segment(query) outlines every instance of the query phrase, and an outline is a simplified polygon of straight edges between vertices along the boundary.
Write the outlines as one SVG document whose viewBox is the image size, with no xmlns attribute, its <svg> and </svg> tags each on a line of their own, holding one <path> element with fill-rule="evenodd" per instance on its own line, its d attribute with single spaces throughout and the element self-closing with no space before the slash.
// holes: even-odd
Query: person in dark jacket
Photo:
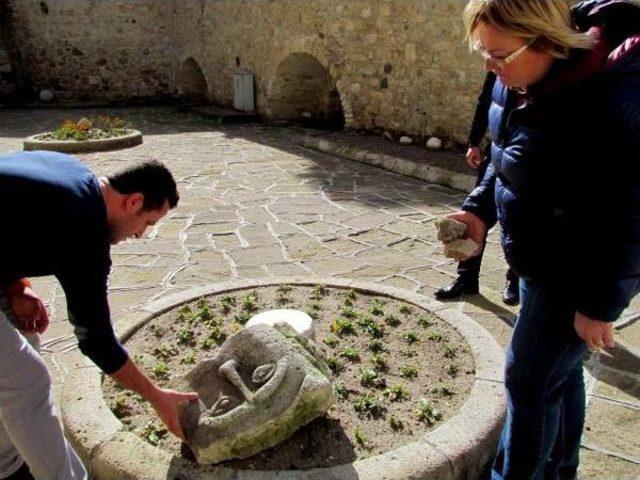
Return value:
<svg viewBox="0 0 640 480">
<path fill-rule="evenodd" d="M 486 75 L 476 106 L 468 140 L 468 147 L 466 158 L 468 166 L 477 171 L 477 186 L 484 177 L 489 161 L 483 154 L 480 148 L 480 144 L 486 132 L 488 125 L 488 111 L 491 104 L 491 97 L 496 78 L 495 72 L 489 71 Z M 477 294 L 479 290 L 479 277 L 483 253 L 483 251 L 477 255 L 466 260 L 459 262 L 457 270 L 458 276 L 450 285 L 438 289 L 435 293 L 435 297 L 439 300 L 446 300 L 458 298 L 463 294 Z M 510 267 L 506 275 L 506 282 L 502 300 L 508 305 L 516 305 L 519 301 L 518 277 Z M 493 226 L 487 225 L 487 230 Z"/>
<path fill-rule="evenodd" d="M 82 462 L 64 437 L 51 397 L 51 381 L 45 362 L 25 338 L 43 332 L 50 321 L 45 306 L 33 290 L 27 276 L 55 275 L 65 293 L 69 320 L 73 325 L 80 351 L 117 382 L 148 400 L 172 433 L 183 436 L 179 421 L 179 403 L 196 399 L 197 393 L 185 393 L 158 387 L 136 366 L 113 332 L 107 295 L 110 265 L 110 246 L 130 237 L 139 237 L 177 205 L 179 197 L 174 179 L 164 165 L 155 161 L 145 162 L 99 179 L 79 160 L 71 156 L 52 152 L 38 151 L 0 155 L 0 205 L 4 229 L 0 237 L 0 478 L 78 480 L 89 478 Z"/>
<path fill-rule="evenodd" d="M 485 68 L 498 74 L 490 105 L 491 161 L 484 178 L 463 204 L 463 209 L 450 217 L 468 224 L 468 236 L 481 244 L 487 226 L 497 218 L 502 228 L 502 243 L 508 264 L 520 275 L 521 307 L 506 356 L 505 377 L 507 417 L 492 470 L 492 479 L 576 479 L 580 441 L 586 405 L 581 363 L 588 348 L 593 351 L 614 346 L 612 322 L 620 316 L 640 287 L 640 5 L 627 0 L 596 0 L 576 3 L 560 0 L 470 0 L 465 9 L 465 24 L 469 40 L 484 58 Z"/>
</svg>

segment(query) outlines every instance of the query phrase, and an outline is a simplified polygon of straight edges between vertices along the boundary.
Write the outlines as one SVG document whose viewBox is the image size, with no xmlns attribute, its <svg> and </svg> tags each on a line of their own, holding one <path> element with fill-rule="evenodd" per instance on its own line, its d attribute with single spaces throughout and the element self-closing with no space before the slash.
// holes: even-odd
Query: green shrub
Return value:
<svg viewBox="0 0 640 480">
<path fill-rule="evenodd" d="M 353 402 L 354 408 L 356 412 L 369 416 L 373 418 L 379 418 L 383 412 L 383 408 L 378 399 L 374 395 L 367 393 L 356 398 Z"/>
<path fill-rule="evenodd" d="M 251 292 L 243 297 L 241 301 L 243 311 L 249 313 L 253 312 L 257 310 L 257 304 L 258 296 L 256 292 Z"/>
<path fill-rule="evenodd" d="M 164 334 L 166 330 L 163 326 L 155 324 L 152 324 L 150 328 L 152 332 L 156 338 L 161 338 Z"/>
<path fill-rule="evenodd" d="M 415 366 L 402 366 L 400 370 L 400 376 L 406 378 L 412 379 L 417 377 L 418 376 L 418 372 Z"/>
<path fill-rule="evenodd" d="M 373 364 L 375 369 L 379 371 L 384 372 L 388 371 L 388 356 L 382 352 L 381 354 L 374 354 L 371 359 L 371 363 Z"/>
<path fill-rule="evenodd" d="M 386 351 L 386 350 L 382 341 L 378 339 L 372 339 L 368 344 L 368 350 L 372 352 L 373 353 L 381 353 Z"/>
<path fill-rule="evenodd" d="M 342 356 L 346 358 L 350 361 L 352 362 L 356 362 L 360 361 L 360 356 L 357 350 L 353 347 L 347 347 L 341 354 Z"/>
<path fill-rule="evenodd" d="M 331 332 L 338 335 L 343 335 L 347 334 L 354 335 L 357 333 L 353 324 L 349 319 L 341 318 L 336 318 L 332 323 L 330 327 Z"/>
<path fill-rule="evenodd" d="M 367 449 L 368 448 L 367 444 L 367 440 L 365 436 L 361 433 L 358 427 L 356 427 L 354 434 L 354 439 L 357 446 Z"/>
<path fill-rule="evenodd" d="M 399 419 L 393 415 L 391 415 L 389 419 L 389 424 L 392 429 L 392 430 L 397 431 L 404 429 L 404 423 Z"/>
<path fill-rule="evenodd" d="M 433 324 L 429 319 L 429 318 L 425 316 L 422 316 L 418 318 L 417 322 L 420 327 L 425 328 L 425 329 L 429 327 Z"/>
<path fill-rule="evenodd" d="M 385 322 L 392 327 L 396 327 L 400 325 L 402 323 L 401 322 L 396 316 L 392 315 L 387 315 L 385 318 Z"/>
<path fill-rule="evenodd" d="M 413 312 L 412 308 L 406 305 L 402 305 L 399 309 L 400 313 L 401 313 L 404 315 L 408 315 L 412 313 Z"/>
<path fill-rule="evenodd" d="M 229 313 L 229 312 L 232 308 L 236 306 L 237 302 L 236 298 L 233 296 L 226 295 L 221 298 L 220 303 L 222 312 L 225 314 Z"/>
<path fill-rule="evenodd" d="M 445 366 L 445 370 L 447 374 L 453 377 L 455 377 L 457 374 L 459 369 L 457 365 L 453 364 L 448 364 Z"/>
<path fill-rule="evenodd" d="M 419 402 L 419 407 L 417 412 L 417 416 L 418 420 L 432 425 L 441 418 L 441 414 L 436 410 L 433 407 L 427 399 L 423 398 Z"/>
<path fill-rule="evenodd" d="M 335 357 L 331 356 L 333 357 L 328 357 L 326 360 L 327 365 L 334 375 L 338 375 L 344 368 L 340 361 Z"/>
<path fill-rule="evenodd" d="M 244 325 L 250 320 L 251 316 L 252 316 L 250 312 L 246 310 L 242 310 L 241 312 L 237 313 L 234 317 L 235 321 L 241 325 Z"/>
<path fill-rule="evenodd" d="M 328 290 L 327 289 L 324 285 L 318 284 L 312 288 L 309 298 L 313 300 L 319 300 L 321 299 L 328 294 Z"/>
<path fill-rule="evenodd" d="M 411 330 L 407 331 L 403 334 L 404 341 L 405 340 L 409 345 L 419 342 L 419 336 L 415 331 Z"/>
<path fill-rule="evenodd" d="M 364 332 L 374 338 L 382 338 L 384 335 L 384 326 L 380 324 L 371 318 L 369 317 L 362 317 L 358 322 Z"/>
<path fill-rule="evenodd" d="M 169 374 L 169 370 L 167 366 L 164 362 L 159 362 L 154 366 L 153 371 L 153 373 L 156 378 L 160 379 L 164 379 L 168 378 Z"/>
<path fill-rule="evenodd" d="M 339 342 L 338 338 L 332 336 L 325 339 L 324 342 L 327 345 L 332 348 L 335 348 L 339 343 Z"/>
<path fill-rule="evenodd" d="M 357 318 L 358 314 L 356 310 L 353 308 L 349 306 L 344 306 L 342 309 L 342 316 L 346 318 L 352 319 Z"/>
<path fill-rule="evenodd" d="M 338 398 L 343 400 L 348 398 L 349 393 L 347 388 L 344 384 L 340 383 L 334 386 L 335 393 Z"/>
<path fill-rule="evenodd" d="M 377 299 L 375 299 L 369 311 L 372 315 L 376 316 L 380 316 L 384 315 L 383 303 L 381 302 Z"/>
<path fill-rule="evenodd" d="M 395 385 L 386 389 L 382 394 L 388 397 L 390 401 L 395 402 L 401 402 L 409 399 L 410 395 L 408 391 L 403 386 L 399 385 Z"/>
<path fill-rule="evenodd" d="M 192 344 L 194 340 L 194 331 L 189 327 L 180 330 L 177 335 L 177 343 L 180 344 Z"/>
<path fill-rule="evenodd" d="M 449 345 L 445 345 L 444 348 L 444 354 L 445 358 L 449 358 L 450 359 L 455 357 L 457 351 L 456 347 Z"/>
<path fill-rule="evenodd" d="M 360 384 L 366 387 L 384 388 L 386 385 L 386 380 L 379 376 L 378 372 L 374 370 L 369 370 L 363 369 L 360 373 Z"/>
<path fill-rule="evenodd" d="M 427 338 L 432 341 L 440 342 L 444 340 L 444 335 L 439 331 L 433 331 L 429 333 Z"/>
<path fill-rule="evenodd" d="M 434 393 L 444 397 L 449 397 L 455 395 L 455 393 L 449 384 L 443 384 L 435 388 L 431 391 Z"/>
<path fill-rule="evenodd" d="M 193 352 L 188 352 L 180 361 L 181 364 L 195 364 L 196 360 L 195 353 Z"/>
</svg>

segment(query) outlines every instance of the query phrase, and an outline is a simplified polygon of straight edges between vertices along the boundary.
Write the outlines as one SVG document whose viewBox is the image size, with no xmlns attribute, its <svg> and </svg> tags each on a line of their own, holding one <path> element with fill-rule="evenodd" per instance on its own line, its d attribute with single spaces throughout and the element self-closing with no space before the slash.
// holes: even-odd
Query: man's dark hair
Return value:
<svg viewBox="0 0 640 480">
<path fill-rule="evenodd" d="M 146 210 L 156 210 L 162 208 L 167 199 L 170 207 L 174 208 L 178 205 L 179 196 L 174 178 L 166 166 L 156 160 L 150 160 L 130 166 L 120 171 L 108 176 L 109 183 L 115 190 L 122 194 L 142 193 L 144 196 L 143 208 Z"/>
</svg>

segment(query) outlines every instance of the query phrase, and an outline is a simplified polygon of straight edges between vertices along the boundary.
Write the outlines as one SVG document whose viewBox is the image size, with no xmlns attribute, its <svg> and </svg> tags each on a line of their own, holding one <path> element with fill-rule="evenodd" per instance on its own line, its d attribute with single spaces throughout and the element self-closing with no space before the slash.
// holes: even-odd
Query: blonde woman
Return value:
<svg viewBox="0 0 640 480">
<path fill-rule="evenodd" d="M 492 139 L 491 163 L 481 184 L 469 195 L 461 211 L 451 216 L 468 224 L 470 236 L 481 244 L 486 226 L 497 218 L 502 228 L 502 243 L 508 264 L 520 275 L 521 308 L 506 357 L 505 382 L 509 412 L 492 471 L 492 479 L 576 479 L 585 405 L 582 360 L 588 348 L 595 351 L 614 345 L 612 325 L 640 287 L 640 5 L 630 0 L 599 0 L 577 3 L 572 9 L 568 0 L 471 0 L 465 10 L 464 24 L 471 44 L 484 59 L 486 69 L 498 75 L 489 112 L 489 127 Z"/>
</svg>

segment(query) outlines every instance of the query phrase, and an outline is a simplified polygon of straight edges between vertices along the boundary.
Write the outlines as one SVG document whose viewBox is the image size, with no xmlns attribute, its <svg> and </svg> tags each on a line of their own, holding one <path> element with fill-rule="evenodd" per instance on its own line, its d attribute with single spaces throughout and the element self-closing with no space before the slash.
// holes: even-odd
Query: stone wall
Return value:
<svg viewBox="0 0 640 480">
<path fill-rule="evenodd" d="M 0 25 L 0 99 L 7 97 L 15 92 L 15 85 L 13 77 L 13 71 L 10 56 L 9 58 L 7 36 Z"/>
<path fill-rule="evenodd" d="M 113 0 L 106 2 L 91 0 L 10 0 L 19 68 L 38 88 L 49 88 L 75 98 L 110 99 L 172 95 L 185 92 L 185 85 L 205 89 L 209 99 L 221 105 L 233 106 L 233 74 L 240 69 L 254 73 L 257 112 L 272 118 L 311 115 L 328 116 L 343 114 L 349 128 L 384 129 L 416 135 L 449 135 L 464 142 L 475 100 L 483 78 L 480 61 L 471 55 L 463 39 L 461 16 L 464 0 L 183 0 Z M 205 81 L 198 82 L 198 67 Z"/>
<path fill-rule="evenodd" d="M 0 1 L 0 102 L 4 103 L 8 99 L 15 96 L 16 92 L 16 81 L 13 69 L 11 57 L 9 51 L 10 38 L 12 38 L 10 26 L 8 22 L 8 18 L 6 5 Z"/>
<path fill-rule="evenodd" d="M 100 99 L 116 100 L 125 98 L 169 95 L 174 87 L 170 84 L 174 62 L 171 34 L 172 30 L 166 23 L 171 21 L 170 2 L 151 0 L 113 0 L 107 1 L 85 0 L 8 0 L 13 28 L 13 37 L 16 67 L 23 78 L 27 78 L 38 88 L 51 89 L 59 96 L 81 100 Z"/>
</svg>

